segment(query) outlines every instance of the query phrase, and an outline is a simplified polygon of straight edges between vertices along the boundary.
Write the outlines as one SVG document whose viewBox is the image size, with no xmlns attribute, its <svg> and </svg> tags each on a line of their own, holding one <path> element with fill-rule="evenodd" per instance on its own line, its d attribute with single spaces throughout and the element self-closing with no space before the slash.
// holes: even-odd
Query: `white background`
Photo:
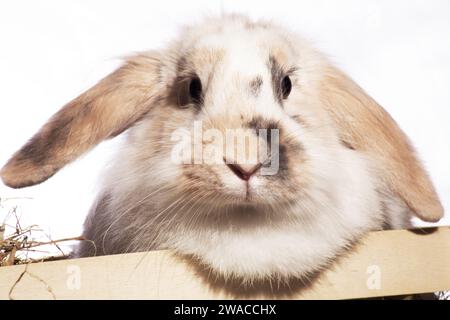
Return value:
<svg viewBox="0 0 450 320">
<path fill-rule="evenodd" d="M 34 134 L 45 121 L 64 104 L 92 85 L 118 65 L 120 57 L 136 51 L 160 47 L 173 37 L 183 24 L 198 21 L 202 16 L 227 12 L 245 13 L 253 18 L 271 18 L 301 33 L 326 53 L 389 111 L 411 138 L 430 173 L 447 212 L 450 207 L 450 0 L 418 1 L 404 0 L 362 1 L 358 0 L 322 1 L 174 1 L 170 0 L 158 1 L 31 1 L 10 1 L 2 3 L 0 13 L 0 165 L 29 138 Z M 64 169 L 51 179 L 41 185 L 20 190 L 12 190 L 0 184 L 0 198 L 33 197 L 29 200 L 10 199 L 2 202 L 4 207 L 0 209 L 0 222 L 8 208 L 19 203 L 22 213 L 22 224 L 36 223 L 52 234 L 53 238 L 76 236 L 81 232 L 84 218 L 95 195 L 97 176 L 117 142 L 113 140 L 101 145 L 82 159 Z M 440 224 L 450 224 L 450 214 Z"/>
</svg>

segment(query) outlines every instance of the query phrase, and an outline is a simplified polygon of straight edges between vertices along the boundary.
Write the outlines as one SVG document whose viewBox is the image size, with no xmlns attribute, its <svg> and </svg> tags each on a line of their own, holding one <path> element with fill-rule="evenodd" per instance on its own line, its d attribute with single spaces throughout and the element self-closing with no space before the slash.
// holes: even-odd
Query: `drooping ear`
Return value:
<svg viewBox="0 0 450 320">
<path fill-rule="evenodd" d="M 105 139 L 111 138 L 121 133 L 145 115 L 162 93 L 162 85 L 159 79 L 160 64 L 158 53 L 147 53 L 132 57 L 124 65 L 63 107 L 17 152 L 12 157 L 0 171 L 0 176 L 5 184 L 14 188 L 19 188 L 34 185 L 44 181 L 53 175 L 61 168 Z"/>
<path fill-rule="evenodd" d="M 414 150 L 406 136 L 387 112 L 370 97 L 353 81 L 338 70 L 330 67 L 325 74 L 319 88 L 321 101 L 335 122 L 343 143 L 363 152 L 375 161 L 380 175 L 386 185 L 390 187 L 391 191 L 398 195 L 418 217 L 425 221 L 435 222 L 443 217 L 443 208 L 431 181 L 416 155 Z"/>
</svg>

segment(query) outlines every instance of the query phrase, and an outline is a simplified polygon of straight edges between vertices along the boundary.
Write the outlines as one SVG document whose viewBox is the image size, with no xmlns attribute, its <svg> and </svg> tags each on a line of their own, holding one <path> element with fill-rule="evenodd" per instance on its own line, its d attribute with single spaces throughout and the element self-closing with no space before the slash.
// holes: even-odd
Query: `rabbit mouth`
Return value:
<svg viewBox="0 0 450 320">
<path fill-rule="evenodd" d="M 229 165 L 225 165 L 218 168 L 208 168 L 206 173 L 202 170 L 196 170 L 196 173 L 188 172 L 183 175 L 188 179 L 183 185 L 183 189 L 182 194 L 187 195 L 205 194 L 208 195 L 204 197 L 199 201 L 214 206 L 219 205 L 232 207 L 238 205 L 242 205 L 258 207 L 273 207 L 279 205 L 285 205 L 299 198 L 301 195 L 303 187 L 297 183 L 295 179 L 287 176 L 288 174 L 287 169 L 283 169 L 279 175 L 265 176 L 257 171 L 249 176 L 242 172 L 234 172 L 240 169 Z"/>
</svg>

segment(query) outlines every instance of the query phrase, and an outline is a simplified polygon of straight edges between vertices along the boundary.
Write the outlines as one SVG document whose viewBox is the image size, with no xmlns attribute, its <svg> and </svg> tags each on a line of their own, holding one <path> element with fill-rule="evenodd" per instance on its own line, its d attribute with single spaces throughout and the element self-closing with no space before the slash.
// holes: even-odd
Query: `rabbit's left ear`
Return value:
<svg viewBox="0 0 450 320">
<path fill-rule="evenodd" d="M 416 155 L 406 136 L 387 112 L 370 97 L 354 82 L 337 69 L 330 67 L 327 71 L 320 85 L 320 91 L 319 95 L 322 103 L 336 124 L 342 142 L 346 145 L 362 152 L 374 160 L 380 175 L 386 185 L 390 187 L 391 191 L 398 195 L 418 217 L 425 221 L 435 222 L 441 219 L 443 215 L 443 208 L 431 181 Z"/>
</svg>

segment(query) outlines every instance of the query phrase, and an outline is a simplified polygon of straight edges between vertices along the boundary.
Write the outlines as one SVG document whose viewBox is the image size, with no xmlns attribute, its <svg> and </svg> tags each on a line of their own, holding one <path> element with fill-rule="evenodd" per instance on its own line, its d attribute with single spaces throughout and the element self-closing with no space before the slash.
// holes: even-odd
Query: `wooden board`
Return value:
<svg viewBox="0 0 450 320">
<path fill-rule="evenodd" d="M 49 262 L 0 268 L 0 299 L 7 299 L 201 299 L 258 298 L 320 299 L 342 299 L 372 297 L 450 290 L 450 227 L 420 229 L 413 231 L 401 230 L 374 232 L 370 234 L 346 256 L 340 258 L 336 264 L 318 276 L 309 286 L 298 283 L 290 283 L 291 289 L 271 287 L 262 285 L 252 290 L 244 290 L 237 285 L 213 282 L 202 269 L 191 262 L 175 256 L 169 251 L 158 251 Z"/>
</svg>

